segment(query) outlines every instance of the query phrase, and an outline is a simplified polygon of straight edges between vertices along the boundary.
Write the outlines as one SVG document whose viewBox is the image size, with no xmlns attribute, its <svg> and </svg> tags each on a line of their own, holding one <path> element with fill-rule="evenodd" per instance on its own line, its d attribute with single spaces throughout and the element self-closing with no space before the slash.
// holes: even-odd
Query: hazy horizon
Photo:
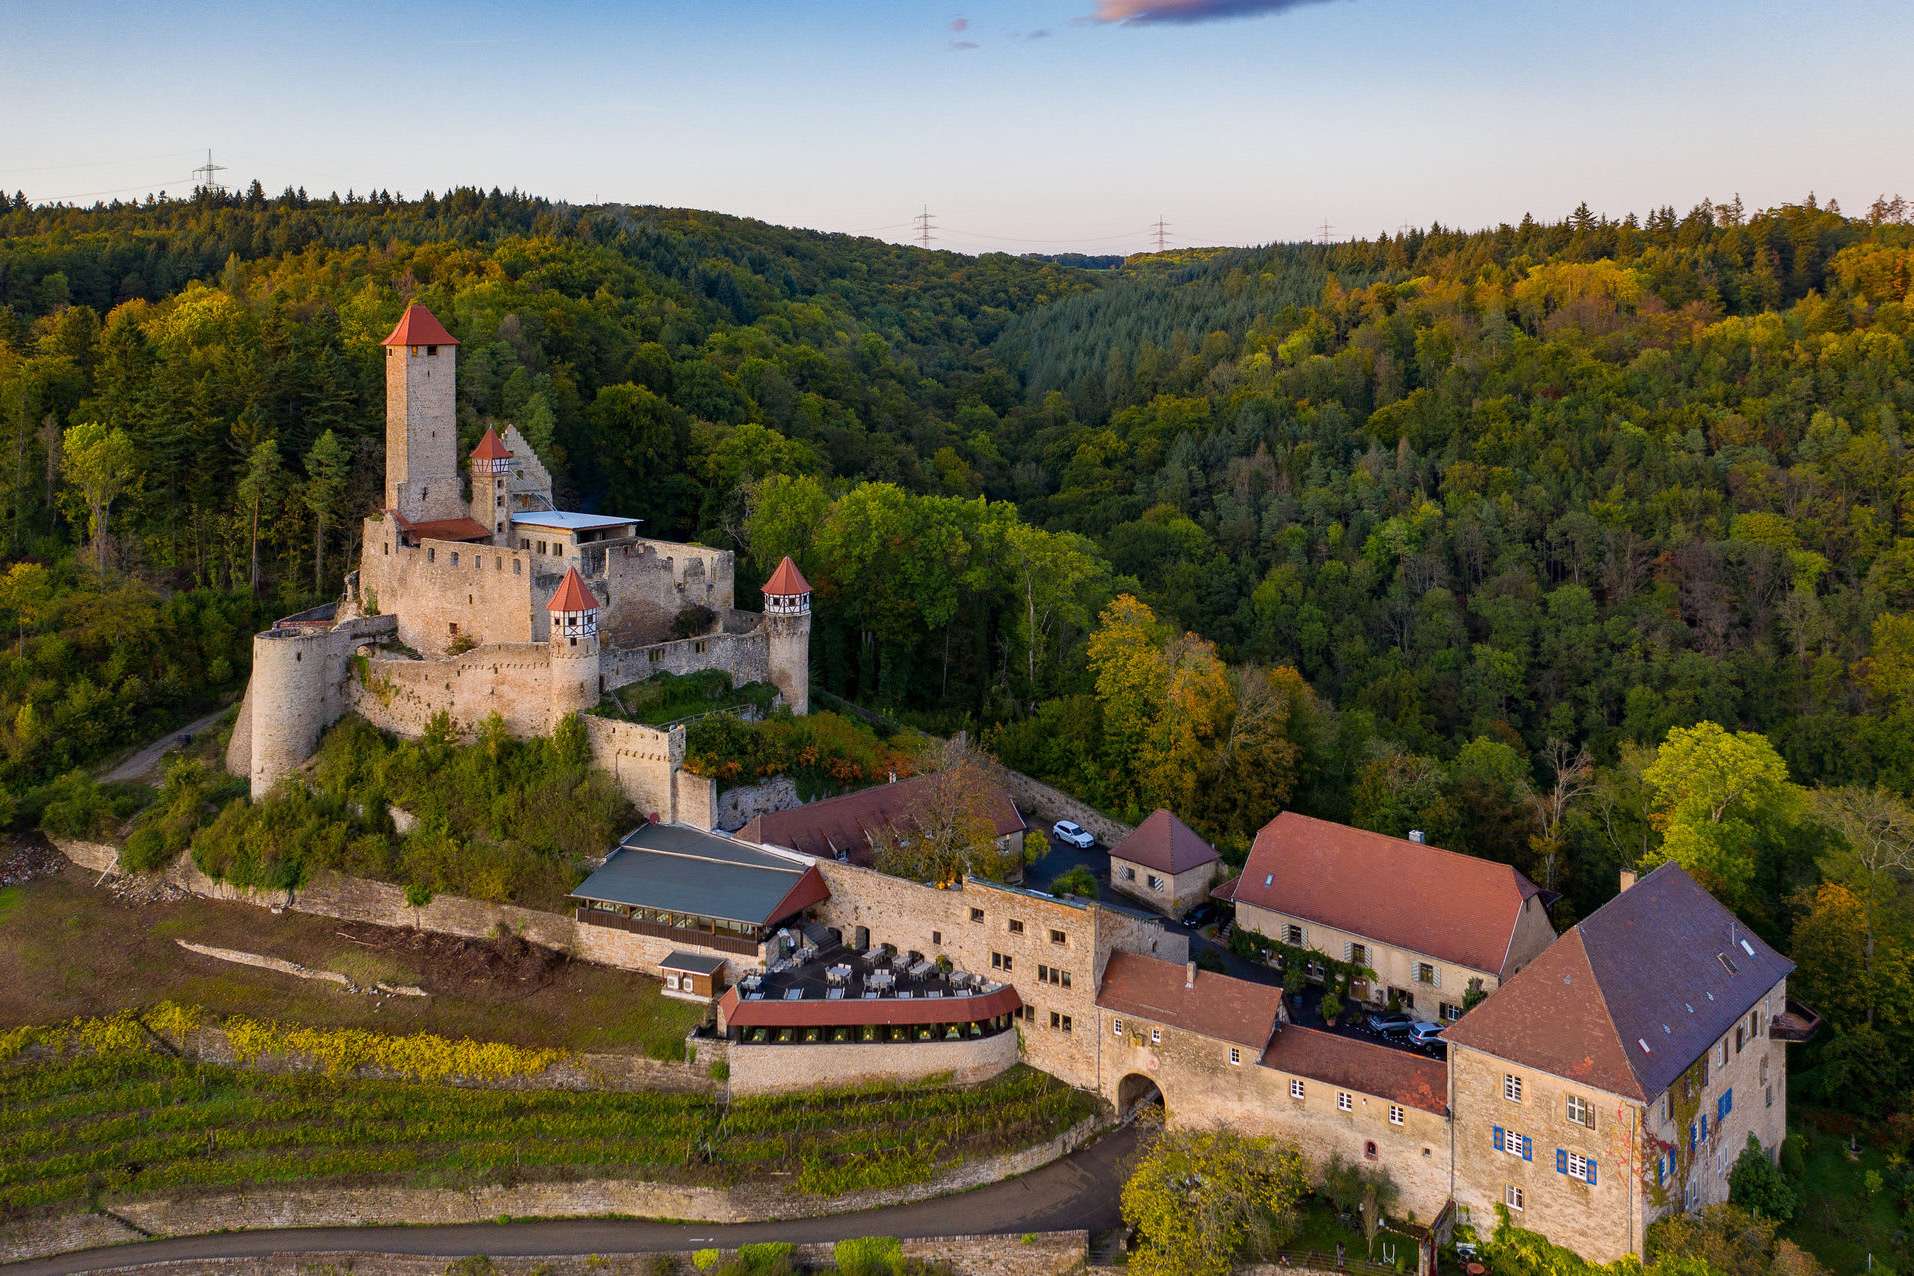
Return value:
<svg viewBox="0 0 1914 1276">
<path fill-rule="evenodd" d="M 911 216 L 928 204 L 942 249 L 1122 253 L 1152 247 L 1149 223 L 1167 218 L 1171 246 L 1253 243 L 1362 236 L 1435 221 L 1468 228 L 1564 215 L 1581 201 L 1613 217 L 1739 195 L 1751 209 L 1816 195 L 1858 213 L 1877 195 L 1914 188 L 1902 168 L 1914 147 L 1914 119 L 1879 108 L 1914 25 L 1909 8 L 1872 2 L 1824 8 L 1706 1 L 1653 14 L 1611 0 L 1542 12 L 1504 0 L 1452 7 L 1387 0 L 1075 0 L 896 6 L 730 4 L 710 11 L 644 3 L 613 11 L 562 3 L 472 4 L 449 26 L 399 4 L 305 6 L 295 11 L 19 0 L 1 61 L 17 125 L 0 138 L 0 186 L 35 200 L 81 202 L 187 190 L 208 145 L 230 185 L 418 193 L 461 185 L 512 187 L 561 200 L 698 208 L 823 230 L 912 239 Z"/>
</svg>

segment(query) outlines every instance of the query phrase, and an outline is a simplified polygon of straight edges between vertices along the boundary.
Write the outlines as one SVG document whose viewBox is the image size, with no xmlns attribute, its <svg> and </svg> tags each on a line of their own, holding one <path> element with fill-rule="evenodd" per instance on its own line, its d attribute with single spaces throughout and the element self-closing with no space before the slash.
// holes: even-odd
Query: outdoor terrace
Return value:
<svg viewBox="0 0 1914 1276">
<path fill-rule="evenodd" d="M 952 970 L 917 952 L 899 952 L 887 944 L 862 952 L 841 945 L 835 931 L 811 926 L 777 932 L 768 951 L 781 954 L 766 970 L 745 975 L 720 1003 L 720 1025 L 730 1039 L 756 1044 L 942 1041 L 984 1037 L 1010 1028 L 1021 1002 L 1011 987 L 983 976 Z"/>
</svg>

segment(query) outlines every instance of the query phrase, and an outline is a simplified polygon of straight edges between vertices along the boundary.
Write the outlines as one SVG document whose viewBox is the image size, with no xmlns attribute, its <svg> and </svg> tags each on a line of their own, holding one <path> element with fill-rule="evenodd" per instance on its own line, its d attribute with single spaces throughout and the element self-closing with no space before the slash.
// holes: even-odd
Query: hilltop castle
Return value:
<svg viewBox="0 0 1914 1276">
<path fill-rule="evenodd" d="M 383 508 L 365 519 L 360 560 L 339 601 L 283 619 L 255 637 L 252 675 L 227 754 L 228 769 L 248 777 L 256 799 L 311 756 L 324 729 L 350 711 L 400 735 L 416 735 L 441 711 L 466 730 L 496 712 L 519 735 L 546 733 L 569 715 L 596 707 L 609 692 L 659 673 L 723 669 L 737 682 L 769 681 L 792 712 L 808 712 L 811 587 L 787 557 L 765 585 L 762 615 L 736 609 L 732 552 L 642 537 L 638 518 L 560 510 L 554 502 L 550 474 L 519 431 L 488 428 L 459 471 L 455 393 L 458 343 L 426 306 L 413 303 L 384 341 L 388 420 Z M 709 825 L 712 784 L 682 772 L 683 734 L 590 714 L 584 719 L 596 762 L 614 775 L 640 809 L 656 818 Z"/>
</svg>

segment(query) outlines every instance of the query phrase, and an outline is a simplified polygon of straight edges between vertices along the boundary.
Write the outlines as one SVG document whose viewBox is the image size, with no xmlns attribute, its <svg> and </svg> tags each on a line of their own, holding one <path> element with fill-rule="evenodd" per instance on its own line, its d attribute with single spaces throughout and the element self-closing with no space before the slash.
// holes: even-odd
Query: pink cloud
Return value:
<svg viewBox="0 0 1914 1276">
<path fill-rule="evenodd" d="M 1266 16 L 1329 0 L 1096 0 L 1096 7 L 1089 20 L 1095 23 L 1133 25 L 1168 24 L 1191 24 L 1224 19 Z"/>
</svg>

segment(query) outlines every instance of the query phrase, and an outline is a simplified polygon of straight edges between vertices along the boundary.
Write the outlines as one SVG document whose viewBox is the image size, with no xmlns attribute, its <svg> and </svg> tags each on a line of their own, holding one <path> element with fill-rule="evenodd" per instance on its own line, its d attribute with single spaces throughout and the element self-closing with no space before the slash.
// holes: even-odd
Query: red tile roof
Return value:
<svg viewBox="0 0 1914 1276">
<path fill-rule="evenodd" d="M 472 459 L 487 460 L 501 460 L 511 458 L 514 454 L 506 447 L 494 428 L 488 426 L 477 446 L 469 454 Z"/>
<path fill-rule="evenodd" d="M 1219 857 L 1215 849 L 1168 810 L 1157 809 L 1110 851 L 1111 857 L 1122 859 L 1172 875 L 1215 862 Z"/>
<path fill-rule="evenodd" d="M 841 852 L 850 862 L 867 866 L 872 860 L 871 836 L 887 830 L 909 828 L 922 804 L 931 799 L 935 775 L 923 775 L 876 786 L 753 818 L 737 835 L 745 841 L 790 849 L 822 858 L 837 858 Z M 997 837 L 1023 832 L 1028 826 L 1006 791 L 993 782 L 984 781 L 984 804 Z"/>
<path fill-rule="evenodd" d="M 762 592 L 767 595 L 791 596 L 813 592 L 811 586 L 799 570 L 791 557 L 786 555 L 763 586 Z"/>
<path fill-rule="evenodd" d="M 1099 1007 L 1262 1051 L 1276 1028 L 1283 990 L 1199 969 L 1191 983 L 1188 966 L 1139 954 L 1112 952 L 1095 1001 Z"/>
<path fill-rule="evenodd" d="M 381 344 L 385 346 L 455 346 L 459 344 L 426 306 L 421 303 L 412 303 L 406 310 L 390 334 Z"/>
<path fill-rule="evenodd" d="M 1497 862 L 1285 811 L 1259 831 L 1242 874 L 1223 897 L 1315 922 L 1474 969 L 1502 975 L 1524 902 L 1540 889 L 1512 867 Z"/>
<path fill-rule="evenodd" d="M 1286 1024 L 1279 1029 L 1263 1054 L 1260 1062 L 1267 1067 L 1440 1114 L 1447 1108 L 1447 1064 L 1441 1060 L 1296 1024 Z"/>
<path fill-rule="evenodd" d="M 1443 1034 L 1451 1043 L 1519 1062 L 1619 1095 L 1645 1100 L 1661 1094 L 1793 969 L 1794 965 L 1755 936 L 1676 864 L 1664 864 L 1596 910 Z"/>
<path fill-rule="evenodd" d="M 555 613 L 597 610 L 601 604 L 587 587 L 575 567 L 569 567 L 560 585 L 547 605 L 547 611 Z"/>
<path fill-rule="evenodd" d="M 771 917 L 774 922 L 793 916 L 805 909 L 828 898 L 830 894 L 827 884 L 815 865 L 809 865 L 786 895 L 773 908 Z"/>
<path fill-rule="evenodd" d="M 735 985 L 719 999 L 719 1014 L 726 1027 L 818 1027 L 974 1023 L 1014 1013 L 1023 1005 L 1014 988 L 1007 985 L 990 992 L 967 997 L 818 1000 L 745 1000 Z"/>
<path fill-rule="evenodd" d="M 456 541 L 468 541 L 488 539 L 492 533 L 485 526 L 472 518 L 463 516 L 449 519 L 411 521 L 393 513 L 402 533 L 414 539 L 430 539 Z"/>
</svg>

